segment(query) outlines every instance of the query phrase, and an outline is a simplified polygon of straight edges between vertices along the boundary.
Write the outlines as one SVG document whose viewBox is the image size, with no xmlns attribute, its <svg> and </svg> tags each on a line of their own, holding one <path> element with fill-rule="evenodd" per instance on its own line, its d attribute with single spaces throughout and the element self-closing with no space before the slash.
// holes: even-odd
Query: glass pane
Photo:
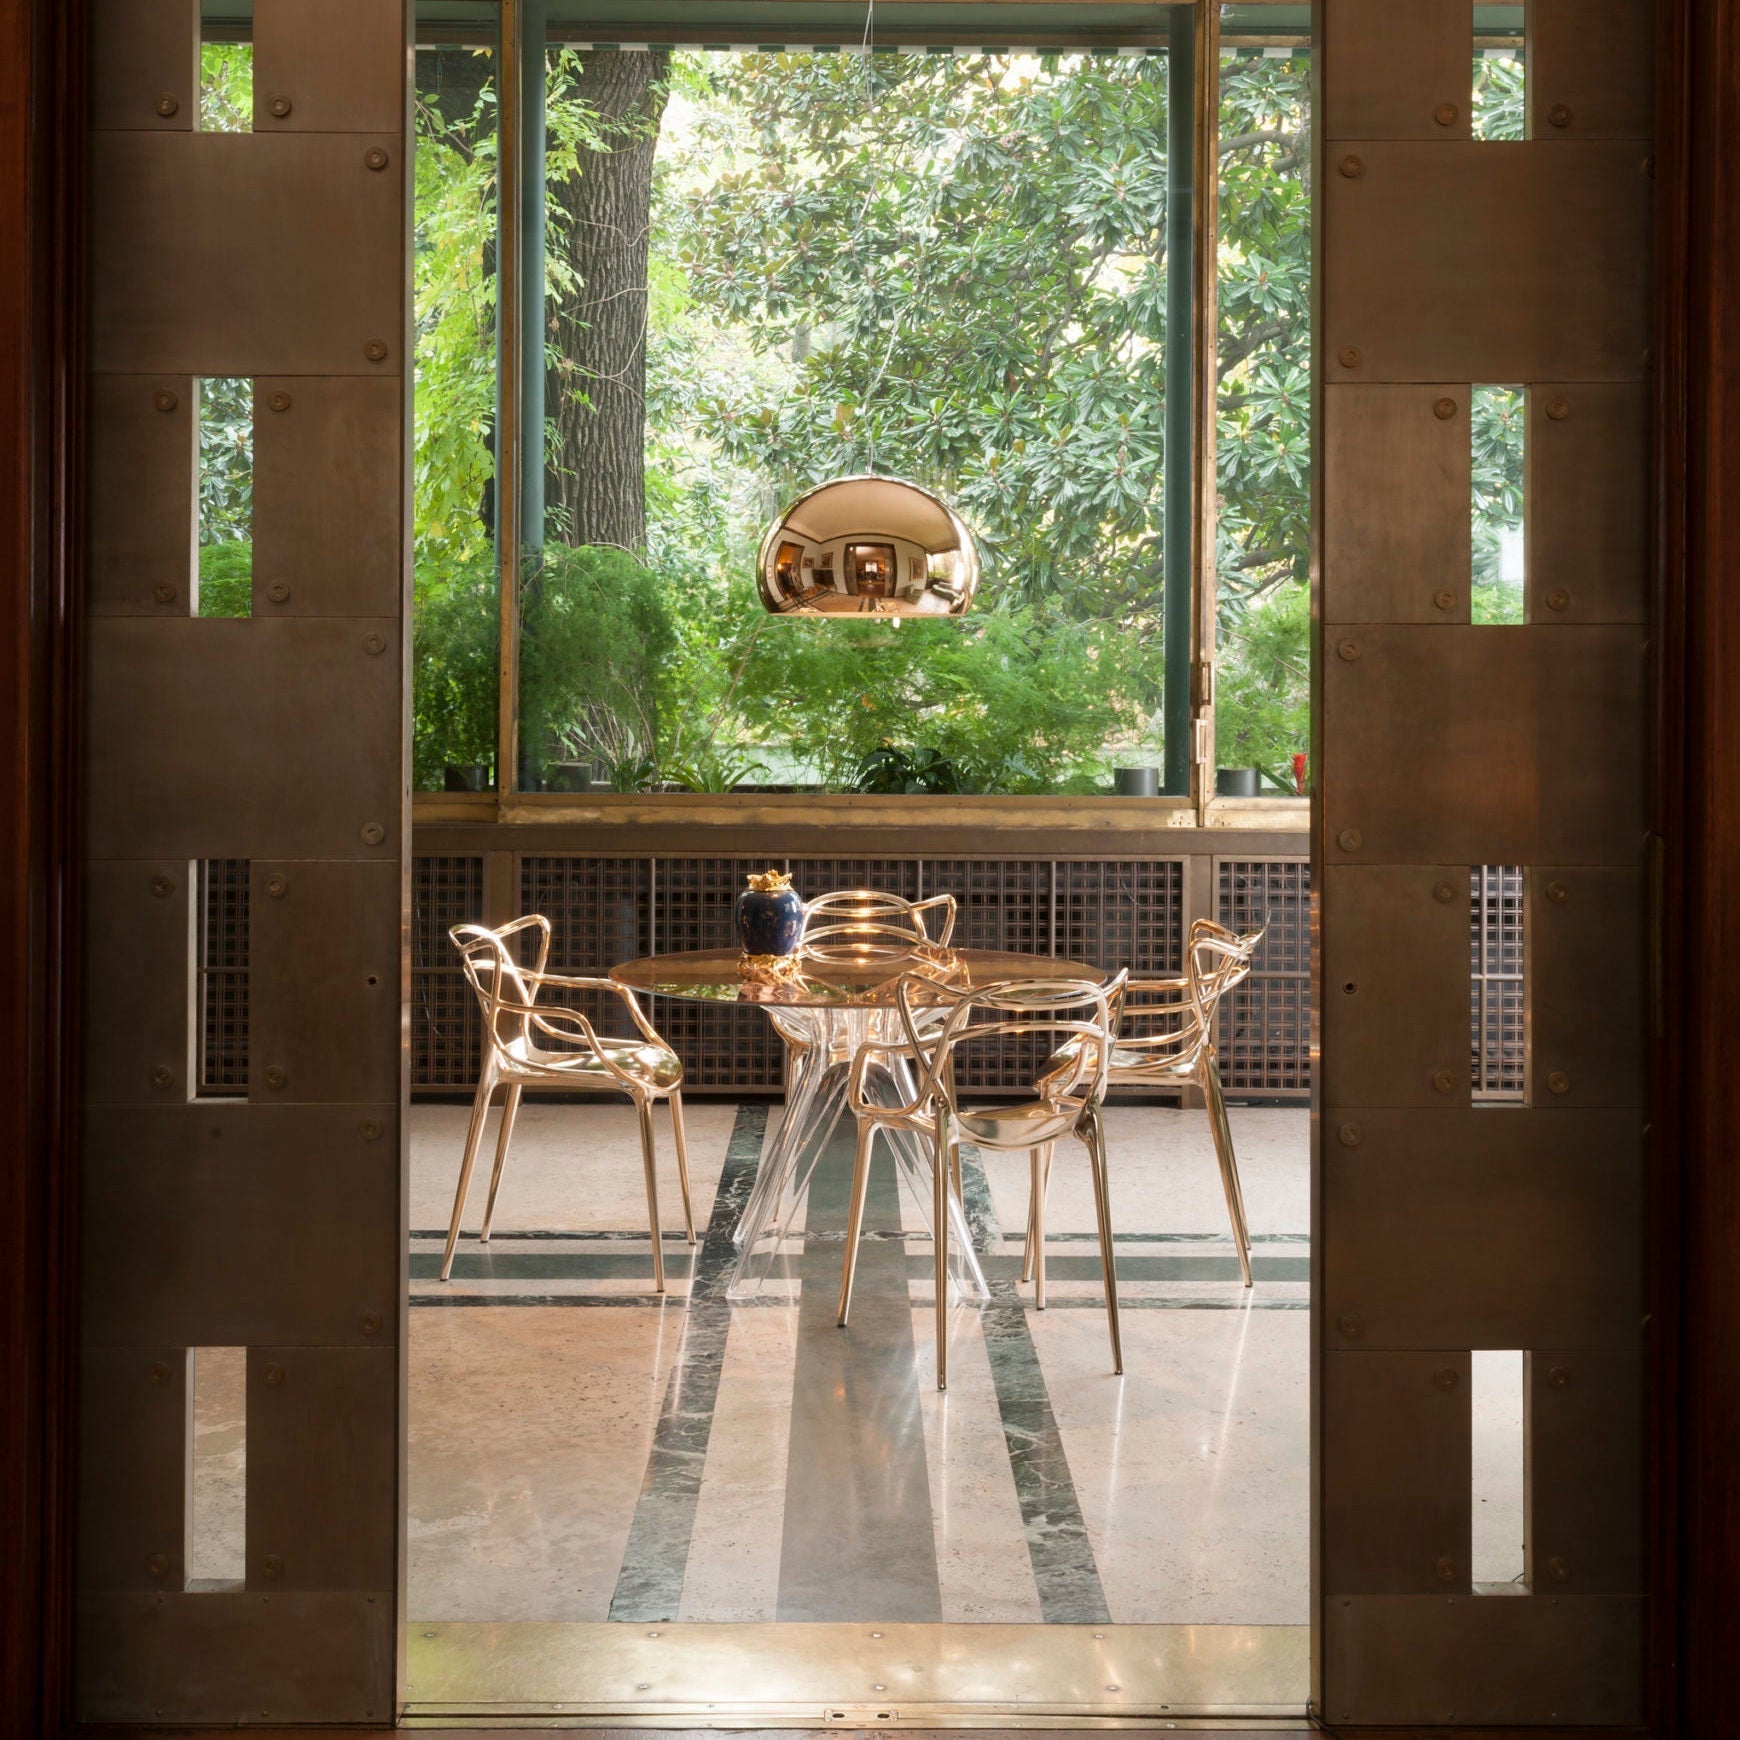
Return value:
<svg viewBox="0 0 1740 1740">
<path fill-rule="evenodd" d="M 416 55 L 414 291 L 415 303 L 414 598 L 414 785 L 418 790 L 489 789 L 494 783 L 498 702 L 499 603 L 495 443 L 497 418 L 496 249 L 496 46 L 460 32 L 457 39 L 420 40 Z"/>
<path fill-rule="evenodd" d="M 200 131 L 246 133 L 253 130 L 253 59 L 252 28 L 253 8 L 251 0 L 205 0 L 200 9 L 200 90 L 195 125 Z"/>
<path fill-rule="evenodd" d="M 1521 387 L 1475 386 L 1471 394 L 1472 553 L 1471 610 L 1474 624 L 1517 625 L 1525 621 L 1525 478 L 1526 392 Z"/>
<path fill-rule="evenodd" d="M 247 617 L 252 615 L 253 423 L 254 395 L 252 378 L 204 378 L 196 382 L 199 421 L 198 564 L 195 614 L 206 617 Z"/>
<path fill-rule="evenodd" d="M 1294 794 L 1306 788 L 1310 714 L 1309 658 L 1311 130 L 1309 37 L 1303 29 L 1276 31 L 1262 16 L 1271 9 L 1243 7 L 1224 13 L 1220 81 L 1218 310 L 1216 755 L 1220 789 L 1229 794 Z"/>
<path fill-rule="evenodd" d="M 607 51 L 552 44 L 548 56 L 546 456 L 542 550 L 528 560 L 523 600 L 522 745 L 526 783 L 547 788 L 1109 791 L 1114 764 L 1157 761 L 1161 694 L 1162 452 L 1165 403 L 1166 57 L 1114 54 Z M 941 494 L 977 537 L 984 570 L 971 615 L 957 620 L 768 619 L 756 590 L 756 552 L 766 530 L 801 492 L 828 478 L 873 470 Z"/>
<path fill-rule="evenodd" d="M 1485 141 L 1523 140 L 1526 135 L 1525 83 L 1526 69 L 1524 8 L 1520 5 L 1474 6 L 1474 48 L 1470 113 L 1473 138 Z"/>
</svg>

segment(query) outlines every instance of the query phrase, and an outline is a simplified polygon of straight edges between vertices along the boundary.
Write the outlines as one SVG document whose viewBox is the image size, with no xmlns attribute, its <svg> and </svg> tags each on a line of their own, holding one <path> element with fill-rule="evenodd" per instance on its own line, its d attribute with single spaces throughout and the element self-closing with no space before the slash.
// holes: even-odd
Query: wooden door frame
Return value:
<svg viewBox="0 0 1740 1740">
<path fill-rule="evenodd" d="M 1697 0 L 1662 0 L 1657 182 L 1657 819 L 1661 924 L 1653 1130 L 1654 1219 L 1653 1710 L 1656 1735 L 1715 1736 L 1729 1700 L 1728 1672 L 1740 1649 L 1740 1455 L 1740 1171 L 1731 1152 L 1740 1124 L 1740 1072 L 1724 1054 L 1740 1046 L 1740 165 L 1727 161 L 1740 128 L 1740 11 Z M 72 1605 L 71 1482 L 75 1399 L 77 900 L 81 335 L 84 0 L 17 0 L 0 11 L 0 617 L 0 1566 L 0 1733 L 56 1736 L 68 1731 Z"/>
</svg>

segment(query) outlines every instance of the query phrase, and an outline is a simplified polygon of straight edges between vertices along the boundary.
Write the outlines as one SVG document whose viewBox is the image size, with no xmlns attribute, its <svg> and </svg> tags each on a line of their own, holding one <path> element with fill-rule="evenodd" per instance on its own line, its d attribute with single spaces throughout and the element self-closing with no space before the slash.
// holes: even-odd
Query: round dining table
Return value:
<svg viewBox="0 0 1740 1740">
<path fill-rule="evenodd" d="M 785 1111 L 732 1235 L 738 1255 L 726 1296 L 741 1299 L 755 1294 L 794 1234 L 813 1171 L 846 1107 L 850 1075 L 859 1052 L 867 1045 L 905 1046 L 907 1038 L 896 1001 L 898 982 L 909 974 L 944 986 L 934 1001 L 952 1003 L 959 992 L 1015 980 L 1079 980 L 1103 985 L 1112 975 L 1081 961 L 1028 953 L 931 947 L 913 950 L 848 944 L 803 951 L 772 966 L 746 964 L 733 950 L 668 953 L 624 962 L 612 968 L 609 977 L 639 994 L 715 1004 L 755 1005 L 763 1009 L 788 1050 Z M 960 1200 L 951 1192 L 949 1254 L 951 1284 L 961 1302 L 980 1303 L 989 1293 Z M 931 1157 L 909 1132 L 886 1131 L 897 1167 L 925 1230 L 933 1236 Z M 888 1104 L 910 1102 L 917 1092 L 911 1057 L 890 1049 L 865 1072 L 866 1090 Z M 920 983 L 910 995 L 915 1007 L 926 1000 Z"/>
</svg>

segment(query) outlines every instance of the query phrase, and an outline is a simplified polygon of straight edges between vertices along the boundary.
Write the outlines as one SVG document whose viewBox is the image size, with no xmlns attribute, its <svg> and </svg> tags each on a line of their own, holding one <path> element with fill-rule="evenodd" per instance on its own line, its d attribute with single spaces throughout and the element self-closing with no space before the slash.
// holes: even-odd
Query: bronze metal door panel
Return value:
<svg viewBox="0 0 1740 1740">
<path fill-rule="evenodd" d="M 1325 942 L 1323 969 L 1328 996 L 1335 1000 L 1337 1045 L 1322 1058 L 1323 1091 L 1328 1104 L 1358 1106 L 1455 1106 L 1469 1103 L 1469 908 L 1467 867 L 1334 866 L 1325 873 L 1322 901 Z"/>
<path fill-rule="evenodd" d="M 198 412 L 193 377 L 185 375 L 95 376 L 90 383 L 90 436 L 87 455 L 87 608 L 92 614 L 190 615 L 197 512 L 196 500 Z"/>
<path fill-rule="evenodd" d="M 256 380 L 253 518 L 253 587 L 255 612 L 263 616 L 392 616 L 399 609 L 402 584 L 400 528 L 365 512 L 367 504 L 397 489 L 402 472 L 402 394 L 397 379 L 269 377 Z"/>
<path fill-rule="evenodd" d="M 1326 197 L 1322 229 L 1323 339 L 1331 383 L 1397 380 L 1523 383 L 1543 379 L 1626 380 L 1643 375 L 1648 323 L 1650 188 L 1646 148 L 1629 142 L 1588 141 L 1573 151 L 1538 148 L 1528 142 L 1339 142 L 1326 143 L 1333 197 Z"/>
<path fill-rule="evenodd" d="M 1330 862 L 1590 863 L 1638 861 L 1644 835 L 1644 637 L 1639 629 L 1606 626 L 1429 628 L 1346 624 L 1327 629 L 1321 700 L 1324 728 L 1358 751 L 1345 756 L 1323 779 L 1325 835 Z"/>
<path fill-rule="evenodd" d="M 200 0 L 91 0 L 90 15 L 91 73 L 89 107 L 90 124 L 99 129 L 151 132 L 187 132 L 195 126 L 200 88 Z"/>
<path fill-rule="evenodd" d="M 399 863 L 262 862 L 252 864 L 250 895 L 250 1099 L 269 1104 L 394 1101 L 402 1062 L 402 1041 L 396 1016 L 400 995 Z M 363 1036 L 335 1045 L 334 1033 Z"/>
<path fill-rule="evenodd" d="M 1649 534 L 1648 479 L 1648 410 L 1645 384 L 1639 383 L 1540 383 L 1531 387 L 1528 416 L 1526 560 L 1527 614 L 1533 623 L 1645 622 L 1648 617 Z"/>
<path fill-rule="evenodd" d="M 185 1584 L 188 1521 L 187 1458 L 192 1402 L 187 1348 L 136 1344 L 123 1347 L 86 1346 L 81 1362 L 78 1542 L 80 1585 L 87 1590 L 180 1591 Z"/>
<path fill-rule="evenodd" d="M 396 1352 L 393 1347 L 266 1346 L 249 1348 L 247 1387 L 249 1430 L 246 1581 L 252 1591 L 345 1589 L 375 1591 L 388 1600 L 395 1586 L 397 1529 Z M 376 1332 L 386 1342 L 392 1341 L 391 1319 Z"/>
<path fill-rule="evenodd" d="M 1337 139 L 1469 139 L 1470 133 L 1471 10 L 1465 0 L 1416 0 L 1404 6 L 1393 0 L 1326 0 L 1321 10 L 1322 122 L 1328 136 Z"/>
<path fill-rule="evenodd" d="M 246 1726 L 291 1723 L 389 1722 L 393 1718 L 395 1642 L 387 1594 L 261 1591 L 208 1592 L 175 1600 L 147 1594 L 89 1595 L 79 1601 L 75 1649 L 80 1666 L 79 1717 L 84 1721 L 233 1723 Z"/>
<path fill-rule="evenodd" d="M 91 165 L 91 362 L 97 372 L 183 372 L 208 376 L 395 374 L 402 372 L 402 141 L 395 135 L 195 133 L 156 138 L 134 133 L 93 134 Z M 389 153 L 389 168 L 376 172 L 366 161 L 371 150 Z"/>
<path fill-rule="evenodd" d="M 1325 1345 L 1330 1348 L 1439 1349 L 1638 1346 L 1643 1312 L 1638 1230 L 1642 1209 L 1642 1119 L 1637 1113 L 1481 1106 L 1461 1110 L 1409 1111 L 1326 1108 L 1321 1187 L 1324 1242 L 1322 1277 Z"/>
<path fill-rule="evenodd" d="M 105 1043 L 87 1055 L 82 1092 L 88 1103 L 172 1105 L 190 1098 L 192 967 L 192 866 L 184 860 L 95 863 L 86 868 L 84 892 L 85 1020 L 106 1035 Z"/>
<path fill-rule="evenodd" d="M 1651 139 L 1654 12 L 1648 0 L 1530 0 L 1527 91 L 1531 137 L 1542 141 L 1605 138 Z"/>
<path fill-rule="evenodd" d="M 263 132 L 389 133 L 400 125 L 400 85 L 405 57 L 404 12 L 399 0 L 254 0 L 254 127 Z M 342 55 L 333 51 L 337 41 L 344 44 Z"/>
<path fill-rule="evenodd" d="M 107 618 L 90 623 L 87 848 L 94 858 L 144 857 L 233 858 L 271 857 L 396 858 L 401 787 L 399 663 L 397 618 L 262 621 Z"/>
<path fill-rule="evenodd" d="M 1532 1028 L 1532 1100 L 1537 1105 L 1641 1107 L 1644 1103 L 1646 902 L 1642 870 L 1538 867 L 1530 873 L 1530 1017 Z"/>
<path fill-rule="evenodd" d="M 1341 622 L 1468 623 L 1471 562 L 1469 389 L 1466 384 L 1346 386 L 1328 395 L 1324 405 L 1324 595 L 1329 616 Z"/>
<path fill-rule="evenodd" d="M 298 1335 L 324 1345 L 379 1346 L 395 1319 L 399 1273 L 396 1254 L 382 1249 L 378 1228 L 396 1209 L 398 1187 L 393 1105 L 260 1107 L 236 1099 L 162 1108 L 92 1108 L 85 1113 L 84 1330 L 91 1343 L 244 1346 L 282 1343 Z"/>
<path fill-rule="evenodd" d="M 1386 1594 L 1332 1598 L 1324 1606 L 1324 1685 L 1335 1688 L 1323 1711 L 1328 1720 L 1384 1724 L 1521 1725 L 1627 1725 L 1642 1721 L 1643 1602 L 1636 1597 L 1425 1596 Z"/>
<path fill-rule="evenodd" d="M 1644 1591 L 1642 1377 L 1639 1353 L 1574 1350 L 1534 1350 L 1528 1355 L 1527 1404 L 1529 1463 L 1527 1544 L 1529 1584 L 1540 1594 L 1640 1594 Z"/>
<path fill-rule="evenodd" d="M 1470 1361 L 1466 1353 L 1359 1352 L 1328 1355 L 1323 1374 L 1326 1474 L 1322 1500 L 1324 1589 L 1332 1596 L 1376 1591 L 1449 1592 L 1468 1588 L 1471 1497 Z"/>
</svg>

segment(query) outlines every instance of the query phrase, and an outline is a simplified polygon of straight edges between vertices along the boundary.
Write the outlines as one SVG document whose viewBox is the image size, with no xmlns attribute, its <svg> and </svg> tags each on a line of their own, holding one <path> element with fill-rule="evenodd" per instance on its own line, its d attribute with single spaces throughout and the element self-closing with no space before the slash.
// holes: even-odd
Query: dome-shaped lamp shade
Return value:
<svg viewBox="0 0 1740 1740">
<path fill-rule="evenodd" d="M 934 493 L 910 482 L 868 474 L 829 481 L 803 494 L 770 528 L 760 547 L 757 584 L 768 612 L 793 616 L 960 616 L 969 609 L 981 570 L 972 536 L 958 516 Z"/>
</svg>

